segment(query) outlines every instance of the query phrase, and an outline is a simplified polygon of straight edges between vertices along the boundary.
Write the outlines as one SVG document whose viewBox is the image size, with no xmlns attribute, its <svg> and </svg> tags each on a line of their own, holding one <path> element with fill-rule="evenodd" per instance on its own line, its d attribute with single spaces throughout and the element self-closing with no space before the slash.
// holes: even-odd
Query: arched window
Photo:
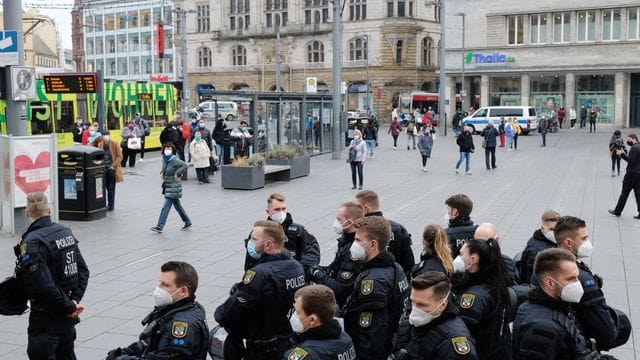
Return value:
<svg viewBox="0 0 640 360">
<path fill-rule="evenodd" d="M 247 61 L 246 48 L 240 45 L 238 45 L 232 48 L 232 57 L 233 65 L 236 66 L 243 66 L 247 65 Z"/>
<path fill-rule="evenodd" d="M 421 61 L 422 66 L 429 67 L 433 66 L 433 60 L 432 55 L 433 43 L 434 45 L 433 39 L 429 37 L 425 37 L 422 42 Z"/>
<path fill-rule="evenodd" d="M 324 46 L 322 42 L 318 41 L 312 41 L 307 44 L 307 63 L 324 63 Z"/>
<path fill-rule="evenodd" d="M 353 61 L 360 60 L 368 60 L 368 50 L 367 39 L 364 37 L 359 37 L 354 39 L 349 42 L 349 60 Z"/>
<path fill-rule="evenodd" d="M 212 66 L 212 58 L 211 49 L 207 47 L 202 47 L 198 49 L 198 66 L 201 67 L 208 67 Z"/>
</svg>

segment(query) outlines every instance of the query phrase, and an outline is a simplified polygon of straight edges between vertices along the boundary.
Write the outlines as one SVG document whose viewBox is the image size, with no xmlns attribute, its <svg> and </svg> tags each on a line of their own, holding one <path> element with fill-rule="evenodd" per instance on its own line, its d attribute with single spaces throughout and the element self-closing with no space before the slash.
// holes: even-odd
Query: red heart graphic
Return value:
<svg viewBox="0 0 640 360">
<path fill-rule="evenodd" d="M 15 184 L 26 194 L 33 192 L 44 192 L 49 186 L 51 182 L 50 173 L 50 154 L 48 151 L 44 151 L 37 155 L 35 163 L 33 161 L 31 157 L 27 155 L 20 155 L 16 156 L 14 161 L 15 177 Z"/>
</svg>

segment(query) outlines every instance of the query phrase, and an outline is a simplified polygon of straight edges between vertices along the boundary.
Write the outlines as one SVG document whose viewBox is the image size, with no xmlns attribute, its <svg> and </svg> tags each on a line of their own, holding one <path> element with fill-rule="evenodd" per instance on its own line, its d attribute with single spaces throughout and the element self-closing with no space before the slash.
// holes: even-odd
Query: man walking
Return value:
<svg viewBox="0 0 640 360">
<path fill-rule="evenodd" d="M 608 212 L 613 215 L 618 217 L 621 215 L 630 193 L 633 189 L 635 197 L 638 215 L 633 217 L 636 219 L 640 219 L 640 146 L 637 135 L 632 133 L 627 136 L 626 141 L 630 148 L 628 154 L 621 149 L 616 150 L 617 154 L 621 156 L 624 160 L 628 162 L 626 173 L 623 182 L 622 190 L 617 204 L 614 210 L 609 210 Z"/>
<path fill-rule="evenodd" d="M 492 120 L 489 120 L 487 126 L 482 130 L 481 135 L 484 139 L 486 170 L 497 169 L 495 151 L 497 143 L 496 139 L 499 135 L 499 131 L 495 128 Z"/>
<path fill-rule="evenodd" d="M 598 109 L 596 106 L 592 106 L 592 107 L 589 113 L 589 121 L 590 133 L 595 133 L 596 131 L 596 123 L 598 116 Z"/>
<path fill-rule="evenodd" d="M 585 106 L 581 106 L 580 117 L 580 128 L 584 128 L 586 126 L 587 110 Z"/>
</svg>

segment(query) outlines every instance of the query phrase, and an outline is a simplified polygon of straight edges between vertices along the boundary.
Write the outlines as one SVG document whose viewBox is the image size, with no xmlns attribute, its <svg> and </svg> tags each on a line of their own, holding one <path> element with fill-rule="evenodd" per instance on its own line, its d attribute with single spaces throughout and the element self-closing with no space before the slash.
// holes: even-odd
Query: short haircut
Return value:
<svg viewBox="0 0 640 360">
<path fill-rule="evenodd" d="M 45 194 L 41 192 L 32 192 L 27 195 L 27 205 L 26 207 L 29 214 L 32 219 L 36 219 L 45 216 L 49 214 L 49 209 L 48 200 Z"/>
<path fill-rule="evenodd" d="M 198 285 L 198 275 L 194 267 L 186 262 L 174 261 L 170 261 L 165 263 L 161 267 L 161 272 L 167 272 L 172 271 L 176 273 L 175 281 L 177 287 L 186 286 L 189 292 L 189 297 L 195 297 L 195 293 L 197 289 Z"/>
<path fill-rule="evenodd" d="M 447 275 L 441 272 L 437 271 L 429 271 L 421 274 L 411 280 L 411 285 L 414 290 L 425 290 L 431 288 L 436 299 L 441 300 L 445 298 L 449 294 L 451 287 L 450 281 Z"/>
<path fill-rule="evenodd" d="M 347 202 L 340 205 L 340 208 L 344 208 L 347 219 L 357 220 L 358 219 L 364 217 L 364 210 L 363 206 L 357 203 L 353 202 Z"/>
<path fill-rule="evenodd" d="M 389 222 L 384 218 L 380 216 L 368 216 L 356 220 L 355 225 L 358 230 L 366 233 L 367 237 L 378 242 L 380 252 L 385 251 L 391 239 L 391 228 Z"/>
<path fill-rule="evenodd" d="M 542 251 L 537 254 L 535 258 L 533 270 L 538 281 L 541 285 L 544 276 L 550 273 L 556 273 L 560 268 L 560 262 L 565 261 L 576 263 L 576 258 L 572 253 L 567 250 L 559 248 L 551 248 Z"/>
<path fill-rule="evenodd" d="M 356 198 L 363 206 L 367 206 L 369 209 L 378 210 L 380 205 L 379 204 L 379 198 L 376 192 L 369 190 L 365 190 L 357 193 Z"/>
<path fill-rule="evenodd" d="M 177 154 L 177 150 L 173 143 L 171 142 L 165 142 L 163 145 L 163 149 L 170 148 L 171 148 L 174 154 Z"/>
<path fill-rule="evenodd" d="M 471 199 L 467 195 L 463 194 L 454 194 L 449 197 L 445 202 L 445 204 L 457 210 L 458 210 L 459 216 L 470 216 L 473 209 L 473 203 Z"/>
<path fill-rule="evenodd" d="M 282 194 L 276 193 L 274 193 L 270 195 L 267 200 L 267 204 L 270 204 L 275 200 L 279 201 L 284 202 L 286 201 L 284 196 Z"/>
<path fill-rule="evenodd" d="M 248 124 L 245 120 L 241 120 L 243 121 L 240 121 L 240 125 L 248 125 Z"/>
<path fill-rule="evenodd" d="M 554 231 L 554 235 L 557 242 L 562 242 L 568 237 L 573 237 L 580 228 L 585 228 L 586 226 L 585 221 L 579 218 L 571 216 L 564 216 L 559 218 Z"/>
<path fill-rule="evenodd" d="M 631 133 L 626 136 L 629 137 L 637 141 L 638 141 L 638 138 L 636 134 L 635 133 Z"/>
<path fill-rule="evenodd" d="M 276 222 L 269 220 L 259 220 L 254 223 L 254 227 L 258 227 L 262 228 L 263 233 L 267 238 L 271 239 L 278 248 L 282 248 L 284 246 L 285 238 L 285 234 L 283 229 L 281 225 Z"/>
<path fill-rule="evenodd" d="M 546 210 L 542 215 L 541 220 L 544 222 L 550 221 L 557 222 L 560 218 L 561 216 L 557 211 L 553 210 Z"/>
<path fill-rule="evenodd" d="M 301 298 L 301 304 L 305 314 L 309 315 L 316 314 L 322 324 L 326 324 L 334 318 L 337 307 L 336 299 L 333 290 L 324 285 L 309 285 L 297 290 L 294 296 L 295 299 Z"/>
</svg>

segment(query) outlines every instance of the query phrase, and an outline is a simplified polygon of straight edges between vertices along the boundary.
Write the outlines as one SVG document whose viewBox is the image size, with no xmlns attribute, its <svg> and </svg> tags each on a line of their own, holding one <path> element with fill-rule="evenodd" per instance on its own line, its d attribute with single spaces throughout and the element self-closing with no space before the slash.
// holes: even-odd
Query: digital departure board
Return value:
<svg viewBox="0 0 640 360">
<path fill-rule="evenodd" d="M 153 100 L 153 97 L 151 93 L 138 93 L 137 96 L 138 96 L 138 100 L 142 101 L 146 101 Z"/>
<path fill-rule="evenodd" d="M 73 74 L 64 74 L 46 75 L 44 76 L 45 90 L 46 93 L 56 94 L 61 93 L 97 93 L 97 82 L 95 73 L 75 73 Z"/>
</svg>

